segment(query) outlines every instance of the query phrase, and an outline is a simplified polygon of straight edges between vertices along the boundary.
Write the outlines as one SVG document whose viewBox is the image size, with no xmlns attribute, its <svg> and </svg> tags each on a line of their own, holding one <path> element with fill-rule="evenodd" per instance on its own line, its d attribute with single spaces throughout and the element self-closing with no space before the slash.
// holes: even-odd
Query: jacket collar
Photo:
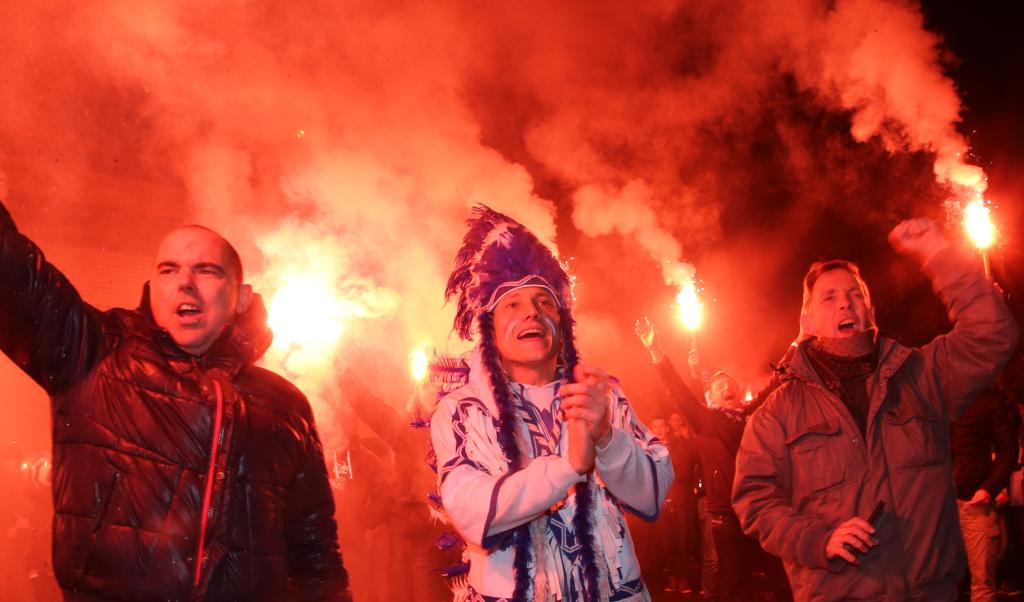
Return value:
<svg viewBox="0 0 1024 602">
<path fill-rule="evenodd" d="M 205 369 L 219 368 L 233 375 L 238 373 L 242 368 L 257 361 L 268 349 L 273 339 L 272 332 L 267 325 L 267 312 L 260 295 L 254 294 L 248 310 L 240 314 L 227 326 L 208 351 L 200 356 L 194 356 L 181 349 L 173 340 L 168 332 L 156 324 L 151 311 L 149 282 L 145 282 L 142 294 L 136 313 L 141 316 L 152 338 L 167 356 L 184 361 L 191 365 L 197 364 Z"/>
<path fill-rule="evenodd" d="M 879 357 L 875 375 L 886 379 L 896 372 L 908 358 L 912 349 L 890 338 L 879 335 L 878 340 L 878 349 Z M 780 367 L 787 373 L 784 379 L 795 379 L 824 386 L 823 383 L 811 364 L 806 352 L 807 347 L 810 343 L 810 338 L 800 343 L 792 355 L 788 363 Z"/>
</svg>

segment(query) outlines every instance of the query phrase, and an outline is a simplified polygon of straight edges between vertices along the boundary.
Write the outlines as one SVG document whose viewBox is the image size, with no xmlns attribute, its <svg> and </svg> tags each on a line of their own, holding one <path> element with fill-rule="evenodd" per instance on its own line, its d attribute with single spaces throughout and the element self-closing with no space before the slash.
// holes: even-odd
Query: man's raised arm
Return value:
<svg viewBox="0 0 1024 602">
<path fill-rule="evenodd" d="M 289 576 L 296 591 L 295 599 L 305 602 L 350 602 L 349 576 L 343 565 L 338 543 L 334 501 L 324 460 L 323 451 L 311 412 L 307 412 L 306 419 L 308 426 L 305 454 L 290 487 L 285 519 L 289 551 L 288 556 Z"/>
<path fill-rule="evenodd" d="M 42 251 L 31 241 L 18 231 L 6 207 L 0 201 L 0 349 L 51 395 L 60 391 L 86 372 L 99 356 L 105 342 L 100 326 L 100 313 L 84 302 L 71 284 L 60 271 L 46 261 Z"/>
<path fill-rule="evenodd" d="M 690 385 L 685 382 L 662 349 L 656 338 L 653 324 L 645 316 L 636 321 L 635 330 L 642 343 L 649 352 L 658 374 L 673 400 L 693 430 L 699 434 L 704 432 L 706 419 L 710 411 L 706 405 L 694 392 Z M 691 356 L 696 357 L 696 349 L 691 349 Z"/>
<path fill-rule="evenodd" d="M 940 336 L 920 349 L 921 361 L 915 367 L 915 378 L 925 391 L 924 398 L 938 400 L 946 417 L 952 419 L 962 413 L 984 387 L 989 385 L 1009 359 L 1017 344 L 1019 328 L 996 287 L 984 276 L 979 262 L 966 256 L 947 241 L 935 223 L 925 218 L 901 222 L 889 235 L 890 242 L 898 251 L 917 260 L 930 279 L 934 289 L 946 305 L 953 328 L 950 332 Z"/>
</svg>

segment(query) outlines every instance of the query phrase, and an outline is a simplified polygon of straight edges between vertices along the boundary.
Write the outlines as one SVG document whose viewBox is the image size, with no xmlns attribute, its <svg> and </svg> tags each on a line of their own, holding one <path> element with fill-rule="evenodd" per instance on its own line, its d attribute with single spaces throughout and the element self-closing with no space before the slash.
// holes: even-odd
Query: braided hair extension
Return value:
<svg viewBox="0 0 1024 602">
<path fill-rule="evenodd" d="M 478 329 L 481 339 L 480 345 L 483 362 L 489 374 L 489 382 L 499 413 L 497 438 L 502 451 L 509 462 L 509 474 L 519 471 L 524 465 L 522 453 L 517 442 L 518 423 L 515 406 L 510 391 L 510 387 L 501 365 L 495 339 L 492 312 L 481 312 L 478 317 Z M 526 602 L 532 582 L 530 575 L 530 566 L 533 562 L 532 540 L 528 522 L 514 529 L 510 537 L 503 542 L 502 549 L 507 548 L 510 544 L 514 546 L 514 558 L 513 562 L 514 584 L 513 600 L 517 602 Z"/>
<path fill-rule="evenodd" d="M 589 479 L 576 485 L 575 491 L 576 499 L 576 509 L 573 519 L 574 530 L 577 540 L 581 545 L 584 583 L 583 591 L 585 600 L 590 601 L 598 600 L 600 595 L 599 578 L 599 571 L 597 563 L 597 544 L 594 536 L 592 515 L 594 502 Z M 568 308 L 560 308 L 560 323 L 562 335 L 562 351 L 564 366 L 564 378 L 566 382 L 575 382 L 574 371 L 579 362 L 578 352 L 575 344 L 574 329 L 575 322 Z"/>
</svg>

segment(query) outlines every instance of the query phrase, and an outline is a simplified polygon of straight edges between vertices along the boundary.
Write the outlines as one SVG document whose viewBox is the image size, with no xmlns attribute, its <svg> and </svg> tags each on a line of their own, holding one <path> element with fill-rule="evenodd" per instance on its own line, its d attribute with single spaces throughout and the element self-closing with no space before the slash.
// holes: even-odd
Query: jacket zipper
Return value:
<svg viewBox="0 0 1024 602">
<path fill-rule="evenodd" d="M 205 545 L 206 533 L 209 519 L 212 518 L 213 509 L 211 505 L 216 465 L 216 456 L 217 450 L 223 439 L 222 427 L 223 405 L 223 397 L 221 387 L 218 381 L 214 379 L 213 382 L 216 394 L 216 406 L 209 464 L 206 475 L 205 488 L 203 499 L 195 572 L 194 586 L 198 587 L 201 580 L 202 567 L 205 551 Z"/>
</svg>

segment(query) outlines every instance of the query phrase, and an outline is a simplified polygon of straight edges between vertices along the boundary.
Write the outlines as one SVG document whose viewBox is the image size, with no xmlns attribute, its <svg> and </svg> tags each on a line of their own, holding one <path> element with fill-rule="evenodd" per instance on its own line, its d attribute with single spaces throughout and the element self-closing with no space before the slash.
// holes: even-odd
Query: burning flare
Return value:
<svg viewBox="0 0 1024 602">
<path fill-rule="evenodd" d="M 695 331 L 699 328 L 702 318 L 702 304 L 699 299 L 695 282 L 691 280 L 683 283 L 681 288 L 676 297 L 678 309 L 677 317 L 683 326 L 689 330 Z"/>
<path fill-rule="evenodd" d="M 979 199 L 972 202 L 964 208 L 964 227 L 969 237 L 976 246 L 983 251 L 990 247 L 995 242 L 995 228 L 991 220 L 991 211 L 984 200 Z"/>
<path fill-rule="evenodd" d="M 421 383 L 426 379 L 428 372 L 428 356 L 426 352 L 423 348 L 416 348 L 410 355 L 410 372 L 413 379 L 416 383 Z"/>
<path fill-rule="evenodd" d="M 300 348 L 314 354 L 327 352 L 336 346 L 344 329 L 344 317 L 352 313 L 344 301 L 337 298 L 329 284 L 320 276 L 310 273 L 288 273 L 283 278 L 283 284 L 274 294 L 268 310 L 268 323 L 274 333 L 274 346 L 283 349 Z"/>
</svg>

